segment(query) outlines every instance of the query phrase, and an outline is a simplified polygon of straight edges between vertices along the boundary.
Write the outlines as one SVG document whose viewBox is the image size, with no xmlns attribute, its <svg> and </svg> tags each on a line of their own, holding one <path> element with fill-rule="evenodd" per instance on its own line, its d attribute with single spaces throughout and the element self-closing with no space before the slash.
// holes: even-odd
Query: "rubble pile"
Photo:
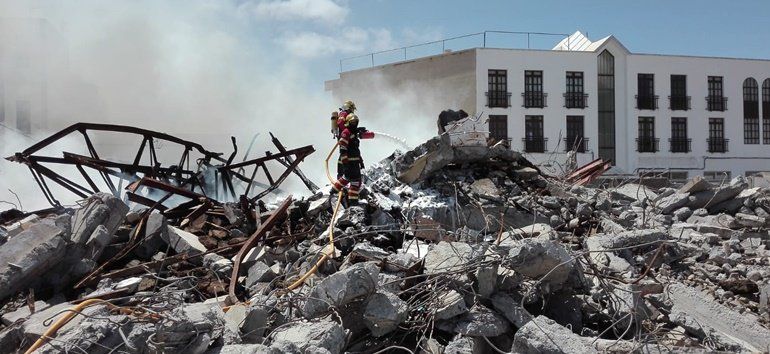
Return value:
<svg viewBox="0 0 770 354">
<path fill-rule="evenodd" d="M 36 213 L 4 212 L 0 232 L 0 298 L 3 308 L 0 351 L 72 352 L 299 353 L 380 352 L 448 353 L 535 352 L 551 353 L 709 351 L 767 351 L 770 347 L 770 250 L 770 190 L 749 187 L 741 177 L 717 187 L 697 177 L 680 188 L 652 189 L 632 182 L 608 189 L 577 186 L 543 174 L 518 153 L 501 146 L 453 146 L 445 134 L 407 152 L 399 152 L 367 168 L 362 204 L 339 207 L 328 186 L 305 198 L 288 197 L 271 205 L 200 200 L 159 210 L 102 193 L 93 194 L 74 209 L 53 209 Z"/>
</svg>

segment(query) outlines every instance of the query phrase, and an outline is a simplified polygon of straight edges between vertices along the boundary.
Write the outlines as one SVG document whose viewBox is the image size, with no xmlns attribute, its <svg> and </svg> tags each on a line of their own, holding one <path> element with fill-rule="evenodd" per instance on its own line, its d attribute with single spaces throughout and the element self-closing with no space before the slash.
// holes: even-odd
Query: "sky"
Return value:
<svg viewBox="0 0 770 354">
<path fill-rule="evenodd" d="M 67 57 L 53 60 L 66 63 L 47 73 L 61 83 L 49 88 L 51 106 L 50 119 L 61 126 L 80 121 L 126 124 L 171 133 L 229 155 L 231 134 L 239 140 L 241 149 L 257 134 L 257 152 L 271 148 L 268 131 L 274 132 L 288 146 L 314 145 L 317 151 L 304 165 L 309 175 L 322 176 L 322 161 L 333 142 L 329 134 L 328 115 L 339 106 L 324 89 L 324 81 L 336 78 L 343 58 L 488 30 L 569 33 L 580 30 L 594 40 L 613 34 L 632 52 L 758 58 L 770 59 L 770 33 L 767 29 L 770 1 L 659 0 L 645 1 L 574 1 L 341 0 L 0 0 L 0 18 L 44 18 L 59 32 Z M 393 115 L 367 116 L 365 107 L 360 107 L 360 115 L 367 128 L 398 135 L 413 146 L 432 136 L 432 129 L 402 129 L 394 133 L 393 116 L 409 116 L 408 107 Z M 15 199 L 6 191 L 11 186 L 30 185 L 28 171 L 0 160 L 0 200 Z M 367 161 L 377 161 L 400 146 L 382 141 L 363 150 Z M 8 134 L 1 136 L 0 152 L 5 157 L 31 144 L 29 139 L 15 139 Z M 526 48 L 526 37 L 489 35 L 489 46 Z M 447 42 L 447 49 L 462 49 L 481 45 L 479 36 Z M 532 37 L 532 47 L 546 49 L 559 42 L 559 37 Z M 408 49 L 408 57 L 438 53 L 439 45 Z M 400 59 L 404 52 L 392 52 L 376 56 L 376 63 Z M 369 64 L 369 58 L 347 61 L 345 70 Z M 31 140 L 37 140 L 53 132 L 40 130 Z M 414 117 L 431 123 L 436 117 Z M 398 93 L 392 93 L 392 101 L 400 100 Z M 12 64 L 2 70 L 14 72 Z"/>
</svg>

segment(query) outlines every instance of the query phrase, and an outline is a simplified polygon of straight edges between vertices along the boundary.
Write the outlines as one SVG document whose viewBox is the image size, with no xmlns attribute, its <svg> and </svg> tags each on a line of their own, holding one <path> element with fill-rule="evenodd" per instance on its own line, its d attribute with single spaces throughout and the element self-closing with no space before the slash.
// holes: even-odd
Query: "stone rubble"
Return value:
<svg viewBox="0 0 770 354">
<path fill-rule="evenodd" d="M 97 193 L 73 208 L 31 212 L 9 211 L 0 231 L 0 352 L 24 351 L 80 302 L 88 304 L 39 348 L 37 352 L 238 353 L 326 353 L 396 351 L 398 347 L 425 353 L 470 353 L 517 352 L 528 353 L 655 352 L 768 351 L 770 347 L 770 197 L 769 189 L 751 188 L 741 176 L 717 186 L 697 176 L 680 187 L 653 188 L 641 182 L 616 185 L 600 179 L 593 186 L 575 186 L 543 173 L 519 154 L 502 146 L 455 146 L 445 134 L 367 167 L 361 205 L 342 208 L 333 220 L 335 202 L 328 189 L 293 200 L 284 215 L 276 215 L 277 205 L 261 202 L 249 209 L 238 203 L 211 201 L 206 211 L 189 214 L 153 211 L 109 194 Z M 279 220 L 256 242 L 237 256 L 247 240 L 274 214 Z"/>
</svg>

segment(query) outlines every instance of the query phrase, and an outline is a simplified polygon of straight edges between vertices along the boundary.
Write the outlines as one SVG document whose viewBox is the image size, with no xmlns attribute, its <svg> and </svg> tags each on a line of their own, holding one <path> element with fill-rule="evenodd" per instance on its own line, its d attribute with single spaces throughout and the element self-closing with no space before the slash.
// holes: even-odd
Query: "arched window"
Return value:
<svg viewBox="0 0 770 354">
<path fill-rule="evenodd" d="M 760 139 L 759 120 L 759 91 L 757 81 L 753 78 L 746 78 L 743 83 L 743 101 L 744 123 L 744 144 L 759 144 Z"/>
<path fill-rule="evenodd" d="M 762 82 L 762 144 L 770 144 L 770 78 L 769 78 Z"/>
</svg>

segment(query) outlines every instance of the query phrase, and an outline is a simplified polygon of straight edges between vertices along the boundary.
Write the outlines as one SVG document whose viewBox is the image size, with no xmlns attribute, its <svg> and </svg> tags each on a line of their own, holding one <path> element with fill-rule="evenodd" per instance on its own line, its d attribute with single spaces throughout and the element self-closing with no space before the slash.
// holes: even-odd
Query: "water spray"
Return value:
<svg viewBox="0 0 770 354">
<path fill-rule="evenodd" d="M 407 143 L 405 139 L 399 138 L 394 136 L 390 134 L 379 132 L 374 132 L 374 138 L 380 137 L 380 136 L 385 138 L 403 147 L 408 150 L 412 148 L 407 144 Z"/>
</svg>

